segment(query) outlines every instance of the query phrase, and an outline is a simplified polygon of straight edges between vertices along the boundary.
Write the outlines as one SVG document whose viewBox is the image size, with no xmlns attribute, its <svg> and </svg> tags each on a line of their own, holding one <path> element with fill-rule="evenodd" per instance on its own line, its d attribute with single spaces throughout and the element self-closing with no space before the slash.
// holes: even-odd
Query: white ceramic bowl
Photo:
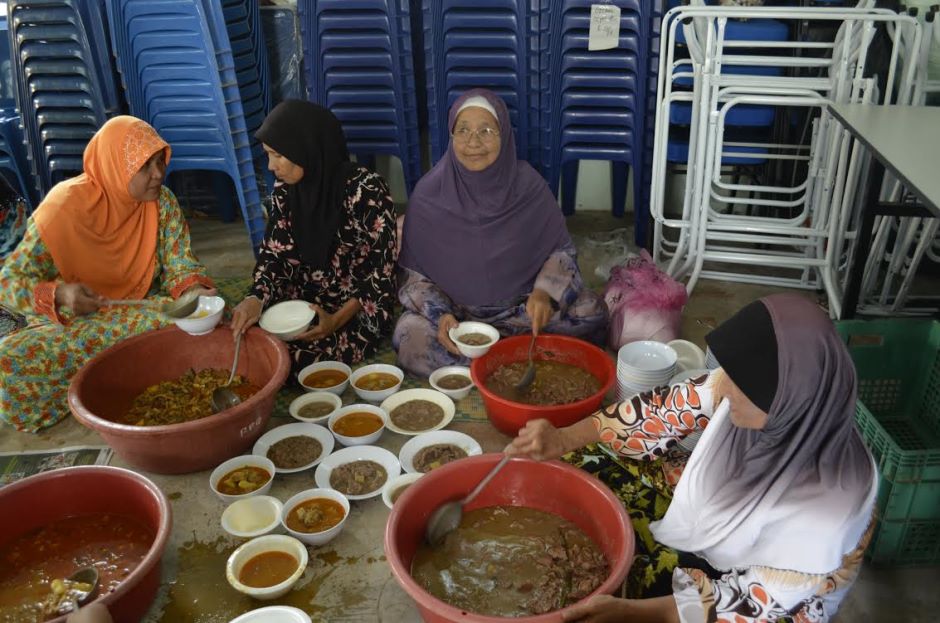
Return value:
<svg viewBox="0 0 940 623">
<path fill-rule="evenodd" d="M 398 458 L 388 450 L 373 446 L 354 446 L 336 451 L 324 460 L 317 468 L 315 475 L 315 481 L 318 487 L 334 489 L 330 483 L 330 477 L 333 469 L 343 464 L 364 460 L 376 462 L 384 468 L 387 474 L 387 482 L 400 474 L 401 468 Z M 344 496 L 350 500 L 357 500 L 366 499 L 381 495 L 382 487 L 378 487 L 375 491 L 365 494 Z"/>
<path fill-rule="evenodd" d="M 382 435 L 388 424 L 388 415 L 383 408 L 367 404 L 354 404 L 342 408 L 336 411 L 329 417 L 328 422 L 329 430 L 336 439 L 338 441 L 345 446 L 352 446 L 369 445 L 375 443 Z M 376 431 L 370 434 L 356 437 L 347 436 L 337 433 L 334 428 L 334 424 L 341 418 L 346 415 L 357 412 L 366 412 L 374 414 L 382 419 L 382 426 Z"/>
<path fill-rule="evenodd" d="M 404 379 L 404 372 L 399 368 L 395 366 L 386 364 L 373 364 L 361 367 L 351 374 L 350 381 L 356 394 L 363 400 L 372 403 L 380 403 L 399 390 Z M 373 391 L 361 389 L 356 386 L 356 382 L 363 377 L 373 373 L 386 373 L 395 376 L 398 380 L 397 384 L 385 390 Z"/>
<path fill-rule="evenodd" d="M 276 497 L 262 495 L 242 499 L 232 503 L 226 508 L 221 517 L 221 526 L 228 534 L 240 538 L 253 538 L 270 533 L 280 526 L 280 520 L 282 504 Z"/>
<path fill-rule="evenodd" d="M 471 359 L 479 358 L 486 354 L 493 345 L 499 340 L 500 336 L 499 332 L 493 326 L 479 322 L 469 321 L 467 322 L 462 322 L 456 327 L 451 329 L 448 335 L 463 355 Z M 459 337 L 471 333 L 481 333 L 490 337 L 491 342 L 485 345 L 475 346 L 465 344 L 459 341 Z"/>
<path fill-rule="evenodd" d="M 435 431 L 417 436 L 405 443 L 399 453 L 399 460 L 403 470 L 407 473 L 419 473 L 413 463 L 415 455 L 421 450 L 429 446 L 441 444 L 452 444 L 461 448 L 470 456 L 482 454 L 482 449 L 478 442 L 468 435 L 454 431 Z"/>
<path fill-rule="evenodd" d="M 339 396 L 343 394 L 348 386 L 352 372 L 351 368 L 344 363 L 337 361 L 324 361 L 309 365 L 302 369 L 297 375 L 298 382 L 305 391 L 310 392 L 327 392 L 335 394 Z M 346 380 L 334 386 L 326 388 L 319 388 L 309 387 L 303 384 L 303 380 L 309 375 L 320 370 L 337 370 L 346 374 Z"/>
<path fill-rule="evenodd" d="M 393 479 L 390 479 L 385 485 L 382 490 L 382 500 L 390 510 L 393 506 L 392 495 L 399 489 L 413 483 L 425 474 L 419 473 L 404 473 Z"/>
<path fill-rule="evenodd" d="M 281 468 L 275 467 L 276 473 L 293 473 L 310 469 L 318 464 L 334 450 L 334 438 L 327 429 L 320 425 L 309 423 L 291 423 L 271 429 L 259 438 L 254 445 L 252 451 L 255 455 L 266 457 L 271 446 L 286 438 L 301 435 L 314 438 L 321 444 L 321 453 L 316 459 L 305 465 L 297 468 Z"/>
<path fill-rule="evenodd" d="M 462 366 L 446 366 L 433 371 L 429 378 L 430 385 L 436 390 L 443 393 L 455 401 L 465 398 L 474 387 L 469 368 Z M 466 377 L 470 382 L 466 387 L 456 390 L 446 389 L 438 385 L 439 380 L 450 375 L 458 375 Z"/>
<path fill-rule="evenodd" d="M 226 578 L 232 587 L 242 593 L 259 600 L 269 600 L 276 599 L 286 594 L 300 578 L 303 574 L 308 564 L 308 552 L 306 546 L 294 537 L 283 535 L 265 535 L 251 540 L 242 545 L 231 554 L 226 563 Z M 298 562 L 298 567 L 291 576 L 282 582 L 271 587 L 259 588 L 250 587 L 242 584 L 238 578 L 245 564 L 255 556 L 270 551 L 285 552 L 295 557 Z"/>
<path fill-rule="evenodd" d="M 321 423 L 326 422 L 332 413 L 342 407 L 342 399 L 336 394 L 332 392 L 322 391 L 317 391 L 303 394 L 292 401 L 289 406 L 289 412 L 292 417 L 300 422 L 311 423 Z M 317 402 L 325 402 L 333 405 L 333 411 L 323 416 L 314 418 L 306 418 L 300 415 L 301 408 L 308 404 Z"/>
<path fill-rule="evenodd" d="M 683 371 L 677 374 L 670 380 L 669 384 L 672 385 L 679 383 L 681 383 L 700 376 L 710 374 L 711 370 L 704 368 L 692 369 Z"/>
<path fill-rule="evenodd" d="M 267 606 L 250 611 L 230 621 L 229 623 L 312 623 L 311 618 L 303 611 L 297 608 L 286 606 Z"/>
<path fill-rule="evenodd" d="M 618 352 L 618 370 L 621 366 L 638 373 L 655 373 L 675 366 L 678 358 L 675 350 L 666 344 L 653 341 L 638 341 L 624 345 Z"/>
<path fill-rule="evenodd" d="M 224 462 L 214 469 L 210 476 L 210 487 L 222 501 L 229 503 L 252 496 L 264 495 L 270 490 L 276 471 L 274 464 L 267 457 L 252 455 L 244 455 L 235 457 Z M 253 491 L 238 495 L 225 494 L 219 491 L 218 484 L 223 476 L 241 467 L 254 466 L 266 470 L 271 476 L 265 484 Z"/>
<path fill-rule="evenodd" d="M 315 312 L 310 308 L 310 304 L 305 301 L 297 300 L 291 300 L 278 303 L 265 310 L 260 319 L 259 326 L 267 332 L 284 341 L 290 341 L 307 330 L 315 317 Z"/>
<path fill-rule="evenodd" d="M 705 352 L 695 344 L 686 340 L 678 339 L 669 342 L 667 345 L 671 347 L 677 354 L 677 366 L 679 370 L 693 370 L 705 368 Z"/>
<path fill-rule="evenodd" d="M 307 544 L 316 546 L 323 545 L 337 537 L 342 531 L 350 513 L 350 504 L 344 495 L 332 489 L 326 488 L 316 488 L 300 492 L 292 497 L 284 504 L 280 514 L 280 521 L 285 530 L 293 537 Z M 325 498 L 335 501 L 343 507 L 344 515 L 341 521 L 336 525 L 324 531 L 313 533 L 299 532 L 291 529 L 287 524 L 288 515 L 298 504 L 316 498 Z"/>
<path fill-rule="evenodd" d="M 439 391 L 419 388 L 399 392 L 386 399 L 381 406 L 388 415 L 386 426 L 390 430 L 397 433 L 412 436 L 444 428 L 451 422 L 455 414 L 455 406 L 453 400 Z M 439 406 L 444 412 L 443 417 L 439 423 L 432 427 L 417 431 L 408 431 L 397 426 L 392 419 L 392 410 L 412 400 L 423 400 L 431 402 Z"/>
<path fill-rule="evenodd" d="M 185 318 L 174 320 L 176 326 L 190 335 L 197 336 L 208 334 L 220 323 L 225 307 L 225 300 L 218 296 L 199 296 L 198 306 L 193 313 Z"/>
</svg>

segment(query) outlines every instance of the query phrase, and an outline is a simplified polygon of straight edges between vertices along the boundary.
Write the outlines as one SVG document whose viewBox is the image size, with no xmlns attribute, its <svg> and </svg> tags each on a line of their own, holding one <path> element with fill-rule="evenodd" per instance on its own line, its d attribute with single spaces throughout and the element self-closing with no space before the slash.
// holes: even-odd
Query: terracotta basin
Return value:
<svg viewBox="0 0 940 623">
<path fill-rule="evenodd" d="M 180 424 L 147 427 L 122 424 L 115 421 L 128 410 L 134 398 L 150 385 L 179 377 L 190 369 L 216 368 L 231 369 L 233 344 L 230 328 L 225 325 L 204 336 L 193 337 L 173 327 L 148 332 L 120 342 L 91 359 L 72 380 L 68 394 L 70 410 L 79 421 L 98 432 L 120 457 L 135 467 L 154 473 L 179 474 L 205 470 L 248 450 L 263 432 L 272 412 L 276 394 L 283 384 L 290 370 L 290 360 L 284 343 L 257 328 L 252 328 L 243 336 L 237 372 L 262 389 L 246 401 L 232 408 L 205 418 Z"/>
<path fill-rule="evenodd" d="M 543 406 L 520 403 L 497 395 L 488 389 L 485 384 L 490 375 L 502 366 L 527 360 L 531 337 L 523 335 L 501 339 L 483 356 L 471 362 L 471 377 L 482 398 L 489 419 L 496 428 L 513 438 L 530 419 L 546 419 L 559 428 L 574 424 L 599 409 L 604 398 L 616 379 L 616 370 L 613 360 L 606 352 L 594 345 L 582 340 L 567 336 L 546 334 L 538 337 L 533 358 L 577 366 L 587 371 L 597 378 L 601 385 L 600 389 L 591 396 L 573 403 L 554 406 Z"/>
<path fill-rule="evenodd" d="M 60 469 L 42 473 L 16 482 L 0 489 L 0 548 L 25 533 L 55 521 L 72 516 L 106 512 L 126 515 L 137 519 L 155 534 L 154 541 L 142 562 L 113 592 L 102 595 L 97 600 L 107 606 L 116 623 L 138 623 L 149 609 L 160 585 L 162 556 L 171 530 L 171 512 L 167 499 L 157 486 L 145 477 L 125 469 L 105 466 L 85 466 Z M 66 616 L 51 619 L 49 623 L 64 623 Z"/>
<path fill-rule="evenodd" d="M 619 589 L 631 566 L 635 547 L 632 523 L 622 504 L 609 488 L 588 473 L 558 461 L 540 462 L 519 458 L 510 461 L 468 506 L 468 510 L 498 505 L 523 506 L 555 514 L 571 521 L 592 538 L 607 558 L 610 568 L 610 575 L 593 594 L 612 594 Z M 485 454 L 458 460 L 431 471 L 414 482 L 394 504 L 386 526 L 385 552 L 395 578 L 402 587 L 415 601 L 423 620 L 429 623 L 467 622 L 484 623 L 505 623 L 509 619 L 480 615 L 451 606 L 428 593 L 411 577 L 410 570 L 417 547 L 423 541 L 428 517 L 442 503 L 460 498 L 468 494 L 501 458 L 502 454 Z M 510 619 L 519 623 L 558 623 L 570 607 L 542 615 Z"/>
</svg>

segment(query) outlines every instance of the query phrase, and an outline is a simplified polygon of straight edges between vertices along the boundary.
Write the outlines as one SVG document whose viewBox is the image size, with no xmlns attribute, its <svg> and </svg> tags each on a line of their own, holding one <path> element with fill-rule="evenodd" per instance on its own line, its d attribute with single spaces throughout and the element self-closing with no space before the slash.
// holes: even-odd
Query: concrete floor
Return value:
<svg viewBox="0 0 940 623">
<path fill-rule="evenodd" d="M 171 497 L 174 514 L 174 530 L 164 558 L 164 585 L 145 623 L 224 623 L 240 613 L 258 605 L 232 591 L 224 579 L 224 560 L 236 543 L 220 530 L 219 517 L 224 505 L 209 493 L 207 472 L 182 476 L 152 476 L 156 483 Z M 384 560 L 382 540 L 388 511 L 379 498 L 354 504 L 347 527 L 338 539 L 317 550 L 299 587 L 284 602 L 306 609 L 316 621 L 383 622 L 419 622 L 413 603 L 393 579 Z M 940 620 L 940 596 L 935 588 L 940 582 L 940 568 L 918 569 L 879 569 L 866 567 L 837 618 L 839 622 L 860 621 L 927 623 Z M 249 275 L 254 262 L 242 224 L 224 224 L 212 219 L 194 219 L 191 224 L 194 250 L 215 277 L 241 277 Z M 703 335 L 745 304 L 776 289 L 705 281 L 697 287 L 685 311 L 682 327 L 683 337 L 704 346 Z M 4 431 L 0 438 L 0 451 L 49 448 L 102 443 L 96 434 L 70 419 L 37 436 Z M 600 213 L 582 213 L 569 220 L 570 228 L 576 238 L 625 226 L 624 222 Z M 473 435 L 487 452 L 501 450 L 509 440 L 486 423 L 458 423 L 450 427 Z M 284 500 L 297 491 L 313 486 L 311 474 L 294 474 L 276 478 L 271 494 Z M 405 438 L 389 433 L 379 443 L 397 454 Z M 286 414 L 275 413 L 269 426 L 274 427 L 291 421 Z M 583 266 L 584 273 L 593 272 L 593 266 Z M 111 464 L 124 465 L 117 457 Z"/>
</svg>

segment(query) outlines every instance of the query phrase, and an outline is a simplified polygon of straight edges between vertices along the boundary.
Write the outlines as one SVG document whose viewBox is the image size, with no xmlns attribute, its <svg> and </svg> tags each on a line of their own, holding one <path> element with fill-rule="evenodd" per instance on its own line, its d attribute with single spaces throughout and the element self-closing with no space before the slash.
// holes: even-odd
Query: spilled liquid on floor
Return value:
<svg viewBox="0 0 940 623">
<path fill-rule="evenodd" d="M 239 544 L 226 538 L 220 538 L 216 541 L 207 543 L 192 541 L 185 543 L 178 551 L 178 576 L 170 582 L 169 595 L 160 623 L 225 623 L 244 613 L 264 605 L 284 605 L 293 606 L 312 614 L 323 611 L 324 607 L 316 605 L 316 598 L 323 584 L 339 565 L 353 565 L 360 561 L 360 557 L 344 557 L 331 550 L 311 552 L 310 563 L 305 574 L 291 592 L 276 600 L 260 602 L 238 592 L 230 586 L 225 577 L 226 560 Z M 370 558 L 368 562 L 384 562 L 385 556 Z"/>
</svg>

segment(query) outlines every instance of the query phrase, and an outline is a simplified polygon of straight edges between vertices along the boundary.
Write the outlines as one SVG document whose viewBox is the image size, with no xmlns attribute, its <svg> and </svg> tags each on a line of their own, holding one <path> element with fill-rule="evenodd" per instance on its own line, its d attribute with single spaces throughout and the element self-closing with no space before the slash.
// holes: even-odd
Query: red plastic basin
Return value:
<svg viewBox="0 0 940 623">
<path fill-rule="evenodd" d="M 115 422 L 128 410 L 136 396 L 153 384 L 178 378 L 191 369 L 199 370 L 206 368 L 231 369 L 234 346 L 230 327 L 215 328 L 209 335 L 193 337 L 174 327 L 149 332 L 124 340 L 102 352 L 88 362 L 72 380 L 68 394 L 69 406 L 74 416 L 85 425 L 97 431 L 119 456 L 132 465 L 147 471 L 164 474 L 190 473 L 213 467 L 251 447 L 264 430 L 273 410 L 276 395 L 290 371 L 290 359 L 284 343 L 255 327 L 243 336 L 237 372 L 262 389 L 243 403 L 214 415 L 186 423 L 158 426 L 132 426 Z"/>
<path fill-rule="evenodd" d="M 619 589 L 631 566 L 634 553 L 634 534 L 628 515 L 618 498 L 601 482 L 583 471 L 558 461 L 540 462 L 517 458 L 510 461 L 466 509 L 472 509 L 500 505 L 523 506 L 555 514 L 573 522 L 595 541 L 605 555 L 611 568 L 610 575 L 593 594 L 611 594 Z M 423 620 L 429 623 L 457 622 L 505 623 L 508 619 L 469 613 L 449 605 L 428 593 L 415 582 L 410 573 L 412 561 L 417 548 L 424 538 L 426 523 L 431 513 L 442 504 L 466 496 L 501 458 L 502 454 L 485 454 L 452 462 L 430 472 L 411 485 L 395 503 L 386 526 L 385 552 L 394 576 L 402 587 L 416 602 Z M 549 614 L 511 619 L 524 623 L 545 623 L 561 621 L 566 608 Z"/>
<path fill-rule="evenodd" d="M 482 397 L 489 418 L 495 427 L 507 435 L 514 436 L 529 420 L 541 418 L 548 420 L 557 427 L 564 427 L 575 423 L 599 409 L 605 396 L 615 382 L 616 372 L 613 360 L 605 351 L 587 342 L 572 337 L 557 335 L 542 335 L 537 339 L 534 360 L 548 360 L 577 366 L 591 373 L 601 382 L 601 389 L 590 397 L 574 403 L 555 406 L 538 406 L 519 403 L 498 396 L 486 388 L 485 381 L 497 369 L 505 365 L 527 360 L 531 336 L 518 336 L 501 339 L 484 356 L 474 360 L 471 365 L 471 376 Z"/>
<path fill-rule="evenodd" d="M 97 599 L 108 607 L 116 623 L 138 623 L 152 604 L 160 584 L 162 556 L 171 530 L 171 510 L 165 496 L 152 481 L 132 471 L 108 466 L 81 466 L 48 471 L 16 482 L 0 489 L 0 546 L 4 546 L 24 534 L 55 521 L 72 516 L 106 512 L 126 515 L 138 520 L 155 534 L 154 540 L 142 563 L 112 592 L 101 596 Z M 64 623 L 66 616 L 51 619 L 49 623 Z"/>
</svg>

